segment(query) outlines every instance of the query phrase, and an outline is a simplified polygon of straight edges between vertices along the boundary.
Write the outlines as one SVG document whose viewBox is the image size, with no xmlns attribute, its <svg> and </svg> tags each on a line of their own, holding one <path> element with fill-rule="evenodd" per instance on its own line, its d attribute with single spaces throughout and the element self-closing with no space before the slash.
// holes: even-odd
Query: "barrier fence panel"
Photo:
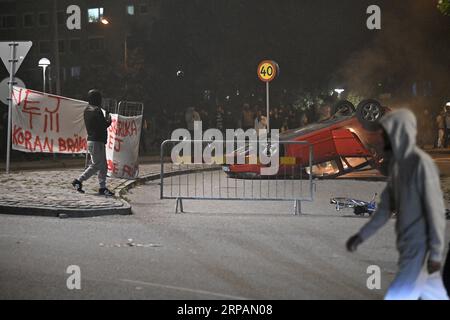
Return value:
<svg viewBox="0 0 450 320">
<path fill-rule="evenodd" d="M 117 105 L 117 100 L 109 98 L 106 98 L 102 99 L 102 108 L 112 114 L 116 114 L 117 113 L 118 103 Z"/>
<path fill-rule="evenodd" d="M 119 115 L 126 116 L 136 116 L 143 115 L 144 104 L 142 102 L 124 101 L 120 101 L 118 105 L 117 112 Z"/>
<path fill-rule="evenodd" d="M 182 199 L 195 200 L 236 200 L 247 201 L 251 200 L 258 201 L 294 201 L 294 214 L 301 214 L 301 201 L 314 201 L 314 182 L 308 172 L 312 172 L 313 158 L 312 146 L 308 142 L 302 141 L 280 141 L 278 148 L 284 154 L 284 150 L 302 147 L 305 151 L 305 160 L 299 157 L 287 156 L 279 156 L 279 165 L 276 175 L 262 175 L 260 169 L 265 167 L 259 163 L 259 158 L 255 164 L 226 165 L 226 156 L 214 158 L 215 162 L 207 163 L 203 160 L 199 163 L 195 163 L 191 157 L 178 156 L 175 162 L 171 161 L 164 163 L 164 160 L 170 159 L 172 148 L 181 142 L 180 140 L 166 140 L 161 144 L 160 155 L 161 172 L 160 181 L 160 199 L 176 199 L 176 212 L 183 211 Z M 204 151 L 212 141 L 201 140 L 183 140 L 191 145 L 197 142 L 202 144 L 202 156 Z M 225 145 L 227 141 L 214 141 Z"/>
</svg>

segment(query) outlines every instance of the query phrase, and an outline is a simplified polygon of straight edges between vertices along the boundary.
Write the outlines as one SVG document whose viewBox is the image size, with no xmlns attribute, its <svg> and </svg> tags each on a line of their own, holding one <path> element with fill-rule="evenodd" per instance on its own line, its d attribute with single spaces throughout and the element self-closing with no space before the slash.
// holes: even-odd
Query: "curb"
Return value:
<svg viewBox="0 0 450 320">
<path fill-rule="evenodd" d="M 141 177 L 139 177 L 135 180 L 125 183 L 123 187 L 121 187 L 119 191 L 118 190 L 119 196 L 121 196 L 126 192 L 136 186 L 144 183 L 148 181 L 152 181 L 157 180 L 161 178 L 160 173 L 153 173 L 151 174 L 145 175 Z M 168 172 L 164 172 L 164 177 L 169 177 L 179 175 L 187 174 L 196 172 L 209 171 L 213 171 L 218 169 L 220 168 L 199 168 L 197 169 L 190 169 Z"/>
<path fill-rule="evenodd" d="M 160 173 L 152 173 L 127 182 L 122 186 L 116 188 L 118 196 L 117 198 L 123 205 L 122 207 L 112 208 L 90 209 L 57 208 L 41 207 L 29 207 L 25 205 L 11 206 L 0 205 L 0 213 L 3 214 L 17 215 L 34 216 L 57 217 L 62 218 L 77 218 L 92 217 L 110 215 L 132 215 L 132 206 L 124 199 L 122 197 L 126 192 L 136 186 L 146 182 L 156 180 L 161 178 Z M 196 172 L 215 170 L 219 168 L 199 168 L 197 169 L 189 169 L 164 173 L 165 177 L 180 175 Z"/>
<path fill-rule="evenodd" d="M 0 206 L 0 210 L 2 214 L 18 215 L 35 216 L 56 217 L 63 218 L 76 218 L 91 217 L 107 215 L 131 215 L 131 205 L 122 199 L 118 199 L 123 203 L 123 207 L 117 208 L 88 209 L 81 209 L 59 208 L 16 206 Z"/>
</svg>

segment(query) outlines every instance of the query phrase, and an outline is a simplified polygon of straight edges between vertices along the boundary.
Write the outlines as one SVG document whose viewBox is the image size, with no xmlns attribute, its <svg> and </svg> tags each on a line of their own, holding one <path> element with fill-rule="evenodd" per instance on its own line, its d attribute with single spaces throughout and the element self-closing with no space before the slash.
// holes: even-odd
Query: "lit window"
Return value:
<svg viewBox="0 0 450 320">
<path fill-rule="evenodd" d="M 75 67 L 71 67 L 71 71 L 70 73 L 72 78 L 74 78 L 79 79 L 80 77 L 81 71 L 81 67 L 77 66 L 73 66 Z"/>
<path fill-rule="evenodd" d="M 103 17 L 103 8 L 92 8 L 88 9 L 88 21 L 89 23 L 93 23 L 100 22 Z"/>
<path fill-rule="evenodd" d="M 127 14 L 129 15 L 133 15 L 135 14 L 135 10 L 134 5 L 128 5 L 126 8 Z"/>
</svg>

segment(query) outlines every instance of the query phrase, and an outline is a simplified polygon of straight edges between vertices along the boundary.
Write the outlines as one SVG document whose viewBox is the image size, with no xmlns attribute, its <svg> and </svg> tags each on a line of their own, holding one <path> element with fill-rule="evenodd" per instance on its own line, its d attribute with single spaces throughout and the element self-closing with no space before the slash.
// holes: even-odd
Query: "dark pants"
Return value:
<svg viewBox="0 0 450 320">
<path fill-rule="evenodd" d="M 450 243 L 449 246 L 449 250 L 447 253 L 447 255 L 443 270 L 443 279 L 444 285 L 446 289 L 449 296 L 450 296 Z"/>
<path fill-rule="evenodd" d="M 445 131 L 444 138 L 444 146 L 446 149 L 449 145 L 450 133 L 450 129 L 446 129 Z"/>
</svg>

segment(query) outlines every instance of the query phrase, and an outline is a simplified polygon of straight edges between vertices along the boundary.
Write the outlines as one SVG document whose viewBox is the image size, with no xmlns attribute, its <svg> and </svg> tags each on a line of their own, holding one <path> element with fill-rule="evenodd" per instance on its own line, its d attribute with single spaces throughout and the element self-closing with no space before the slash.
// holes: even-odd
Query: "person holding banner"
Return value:
<svg viewBox="0 0 450 320">
<path fill-rule="evenodd" d="M 91 161 L 89 166 L 78 179 L 73 179 L 72 186 L 79 192 L 84 193 L 82 186 L 82 182 L 87 180 L 93 175 L 98 172 L 99 190 L 99 194 L 107 196 L 112 196 L 115 194 L 106 187 L 107 168 L 106 151 L 105 146 L 107 142 L 107 129 L 111 124 L 111 115 L 106 110 L 106 118 L 101 108 L 102 102 L 102 97 L 100 92 L 94 88 L 88 92 L 87 100 L 89 104 L 84 111 L 84 119 L 87 132 L 88 135 L 87 140 L 88 151 L 90 155 Z"/>
</svg>

